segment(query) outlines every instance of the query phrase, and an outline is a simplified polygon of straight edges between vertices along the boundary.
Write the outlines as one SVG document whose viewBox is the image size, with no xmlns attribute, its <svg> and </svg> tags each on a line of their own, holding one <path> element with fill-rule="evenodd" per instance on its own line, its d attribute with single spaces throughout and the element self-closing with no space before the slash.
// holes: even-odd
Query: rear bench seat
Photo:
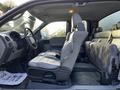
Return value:
<svg viewBox="0 0 120 90">
<path fill-rule="evenodd" d="M 120 30 L 115 30 L 117 31 L 107 31 L 96 33 L 93 40 L 91 41 L 87 41 L 86 44 L 86 48 L 87 52 L 86 50 L 89 59 L 98 69 L 101 73 L 101 83 L 104 84 L 112 83 L 113 80 L 117 80 L 117 78 L 119 70 L 119 58 L 120 42 L 119 44 L 120 40 Z"/>
<path fill-rule="evenodd" d="M 91 40 L 93 41 L 88 41 L 84 44 L 86 44 L 86 51 L 88 52 L 86 52 L 90 60 L 94 60 L 95 56 L 94 58 L 95 54 L 94 55 L 91 53 L 97 53 L 96 50 L 92 49 L 94 48 L 94 44 L 98 43 L 99 42 L 106 43 L 107 42 L 109 37 L 110 37 L 111 33 L 111 31 L 106 31 L 104 32 L 97 33 L 94 35 L 94 39 Z"/>
</svg>

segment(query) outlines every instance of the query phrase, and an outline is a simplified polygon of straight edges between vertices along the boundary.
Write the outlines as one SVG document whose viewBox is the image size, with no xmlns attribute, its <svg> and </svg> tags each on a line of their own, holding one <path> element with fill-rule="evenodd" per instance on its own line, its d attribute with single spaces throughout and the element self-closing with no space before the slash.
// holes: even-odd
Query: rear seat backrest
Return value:
<svg viewBox="0 0 120 90">
<path fill-rule="evenodd" d="M 111 31 L 104 31 L 102 32 L 97 33 L 94 35 L 94 39 L 92 41 L 88 41 L 86 44 L 89 42 L 89 45 L 86 45 L 87 53 L 88 56 L 91 61 L 95 63 L 100 63 L 96 60 L 98 59 L 99 51 L 99 44 L 101 44 L 105 45 L 106 43 L 106 46 L 109 42 L 109 40 L 111 35 Z"/>
<path fill-rule="evenodd" d="M 106 31 L 98 33 L 96 33 L 93 40 L 92 41 L 88 41 L 90 42 L 89 45 L 89 54 L 88 56 L 91 62 L 97 67 L 101 70 L 101 72 L 106 74 L 105 77 L 107 80 L 109 77 L 109 75 L 114 75 L 114 74 L 118 75 L 117 74 L 114 70 L 113 72 L 113 64 L 118 71 L 119 67 L 119 55 L 118 55 L 120 48 L 120 30 L 115 30 L 117 31 Z M 119 51 L 118 49 L 119 47 Z M 117 78 L 116 76 L 115 78 Z"/>
<path fill-rule="evenodd" d="M 111 31 L 105 31 L 97 33 L 96 33 L 93 40 L 94 42 L 94 40 L 97 41 L 99 40 L 101 42 L 106 43 L 109 38 L 111 34 Z"/>
<path fill-rule="evenodd" d="M 91 40 L 93 41 L 88 41 L 85 43 L 86 47 L 86 53 L 90 59 L 94 59 L 94 58 L 90 57 L 94 55 L 92 54 L 96 52 L 97 53 L 95 49 L 95 51 L 91 48 L 94 48 L 93 44 L 99 42 L 101 42 L 105 44 L 108 40 L 110 35 L 111 35 L 111 31 L 103 31 L 105 32 L 100 32 L 95 34 L 94 37 L 95 38 Z"/>
</svg>

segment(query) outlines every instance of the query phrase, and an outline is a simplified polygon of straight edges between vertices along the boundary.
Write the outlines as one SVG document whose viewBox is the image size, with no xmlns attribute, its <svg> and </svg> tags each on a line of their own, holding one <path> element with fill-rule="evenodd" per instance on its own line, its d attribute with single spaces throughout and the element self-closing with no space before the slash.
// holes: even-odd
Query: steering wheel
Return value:
<svg viewBox="0 0 120 90">
<path fill-rule="evenodd" d="M 33 33 L 30 28 L 25 28 L 24 33 L 24 35 L 28 44 L 29 44 L 31 48 L 36 49 L 37 49 L 38 46 L 35 38 Z M 28 33 L 29 31 L 29 35 Z"/>
</svg>

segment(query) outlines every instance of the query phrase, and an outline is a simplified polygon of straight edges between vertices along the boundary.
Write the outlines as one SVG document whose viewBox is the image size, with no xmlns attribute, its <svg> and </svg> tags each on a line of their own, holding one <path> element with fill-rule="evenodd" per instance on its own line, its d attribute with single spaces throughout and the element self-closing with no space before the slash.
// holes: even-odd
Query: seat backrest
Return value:
<svg viewBox="0 0 120 90">
<path fill-rule="evenodd" d="M 80 18 L 79 14 L 74 14 L 72 17 L 71 21 L 72 25 L 71 23 L 72 27 L 71 25 L 72 29 L 70 30 L 72 31 L 70 35 L 69 36 L 69 40 L 68 38 L 66 42 L 65 42 L 61 52 L 61 56 L 62 64 L 63 67 L 67 67 L 71 72 L 78 56 L 81 46 L 83 43 L 83 42 L 87 36 L 88 34 L 87 30 L 86 32 L 84 26 L 85 25 L 83 25 L 81 17 Z"/>
<path fill-rule="evenodd" d="M 111 31 L 105 31 L 97 33 L 94 35 L 94 39 L 91 41 L 99 41 L 103 43 L 107 42 L 107 41 L 109 38 L 111 34 Z"/>
<path fill-rule="evenodd" d="M 96 33 L 104 31 L 103 30 L 103 28 L 101 27 L 97 27 L 96 29 Z"/>
<path fill-rule="evenodd" d="M 89 41 L 89 45 L 85 45 L 88 46 L 89 46 L 89 60 L 97 67 L 102 71 L 100 72 L 108 72 L 106 73 L 111 74 L 112 70 L 112 64 L 113 60 L 115 60 L 115 64 L 118 68 L 119 63 L 118 50 L 118 46 L 120 51 L 120 30 L 116 30 L 114 31 L 107 31 L 96 33 L 93 40 L 91 41 Z"/>
<path fill-rule="evenodd" d="M 111 33 L 111 31 L 102 31 L 104 32 L 100 32 L 95 34 L 93 39 L 91 40 L 93 41 L 87 41 L 86 44 L 86 48 L 87 56 L 88 56 L 90 61 L 94 64 L 96 64 L 99 58 L 98 59 L 99 53 L 99 48 L 101 44 L 105 44 L 103 45 L 107 44 L 110 39 Z"/>
</svg>

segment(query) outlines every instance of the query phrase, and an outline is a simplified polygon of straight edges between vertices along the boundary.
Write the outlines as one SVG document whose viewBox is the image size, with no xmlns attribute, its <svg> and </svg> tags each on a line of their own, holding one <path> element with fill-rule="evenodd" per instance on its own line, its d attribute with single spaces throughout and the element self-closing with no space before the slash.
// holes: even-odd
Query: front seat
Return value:
<svg viewBox="0 0 120 90">
<path fill-rule="evenodd" d="M 69 37 L 67 37 L 67 38 L 62 49 L 60 58 L 55 57 L 47 55 L 46 56 L 42 55 L 41 54 L 36 57 L 29 62 L 28 75 L 32 81 L 52 81 L 54 80 L 56 82 L 60 81 L 64 81 L 68 80 L 70 75 L 72 71 L 77 58 L 82 44 L 86 37 L 87 37 L 88 33 L 89 32 L 85 31 L 84 25 L 83 25 L 81 17 L 77 13 L 73 15 L 71 20 L 72 22 L 72 31 L 74 31 L 70 33 Z"/>
</svg>

